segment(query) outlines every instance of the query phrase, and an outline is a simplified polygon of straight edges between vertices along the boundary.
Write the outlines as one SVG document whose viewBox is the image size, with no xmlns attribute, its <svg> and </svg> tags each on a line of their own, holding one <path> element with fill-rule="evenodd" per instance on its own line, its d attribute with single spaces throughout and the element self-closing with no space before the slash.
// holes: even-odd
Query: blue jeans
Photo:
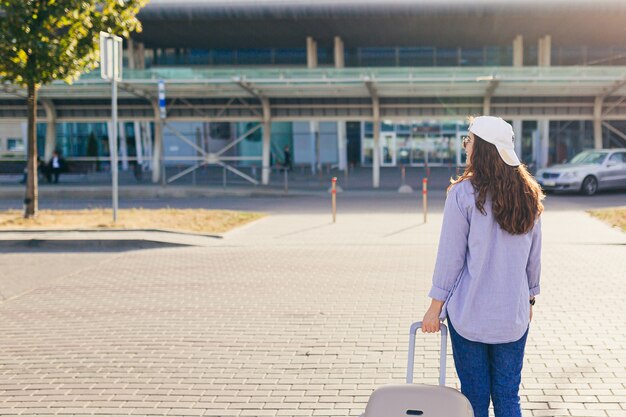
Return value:
<svg viewBox="0 0 626 417">
<path fill-rule="evenodd" d="M 455 367 L 461 383 L 461 391 L 469 400 L 472 405 L 475 417 L 488 417 L 490 399 L 492 400 L 496 417 L 521 417 L 520 399 L 518 393 L 521 380 L 524 352 L 528 331 L 517 341 L 503 344 L 486 344 L 468 340 L 459 335 L 448 318 Z"/>
</svg>

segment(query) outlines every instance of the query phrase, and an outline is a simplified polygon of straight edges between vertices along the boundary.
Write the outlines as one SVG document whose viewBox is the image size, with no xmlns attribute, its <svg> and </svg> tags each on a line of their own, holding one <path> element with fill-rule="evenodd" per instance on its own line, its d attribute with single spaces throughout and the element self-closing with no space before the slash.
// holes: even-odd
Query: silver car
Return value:
<svg viewBox="0 0 626 417">
<path fill-rule="evenodd" d="M 576 155 L 572 160 L 566 163 L 538 170 L 535 177 L 545 191 L 575 191 L 587 195 L 594 195 L 598 190 L 620 188 L 626 188 L 626 148 L 613 149 L 589 150 Z"/>
</svg>

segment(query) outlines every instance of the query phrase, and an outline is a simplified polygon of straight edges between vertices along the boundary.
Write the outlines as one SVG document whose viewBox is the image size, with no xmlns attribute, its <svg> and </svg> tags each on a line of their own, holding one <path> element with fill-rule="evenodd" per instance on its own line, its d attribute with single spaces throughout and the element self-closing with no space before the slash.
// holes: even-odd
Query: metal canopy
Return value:
<svg viewBox="0 0 626 417">
<path fill-rule="evenodd" d="M 484 98 L 489 97 L 495 114 L 498 109 L 503 116 L 527 117 L 592 118 L 594 97 L 604 97 L 604 104 L 612 109 L 604 118 L 626 119 L 626 103 L 617 101 L 626 93 L 626 67 L 606 67 L 407 68 L 287 69 L 247 69 L 219 70 L 184 68 L 156 68 L 148 70 L 126 70 L 124 83 L 120 83 L 120 119 L 152 120 L 159 79 L 166 82 L 169 120 L 262 120 L 261 99 L 270 100 L 272 120 L 347 119 L 371 119 L 371 88 L 375 90 L 380 100 L 381 117 L 456 117 L 460 114 L 481 113 Z M 106 120 L 107 102 L 110 98 L 110 87 L 94 74 L 85 75 L 71 86 L 59 81 L 41 88 L 39 97 L 50 101 L 56 106 L 58 120 Z M 0 92 L 0 118 L 20 118 L 25 109 L 24 92 L 6 84 Z"/>
</svg>

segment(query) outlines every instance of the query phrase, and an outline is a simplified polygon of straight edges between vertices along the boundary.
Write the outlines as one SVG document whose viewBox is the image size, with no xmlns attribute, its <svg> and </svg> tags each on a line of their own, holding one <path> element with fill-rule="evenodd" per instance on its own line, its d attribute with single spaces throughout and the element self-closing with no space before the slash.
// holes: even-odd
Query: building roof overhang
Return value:
<svg viewBox="0 0 626 417">
<path fill-rule="evenodd" d="M 170 120 L 237 121 L 262 119 L 263 103 L 270 104 L 272 121 L 314 120 L 371 120 L 374 101 L 380 106 L 380 115 L 386 119 L 437 118 L 460 118 L 472 114 L 483 114 L 487 105 L 503 117 L 589 120 L 595 117 L 595 103 L 601 98 L 603 118 L 626 119 L 626 67 L 590 67 L 450 68 L 361 68 L 339 69 L 252 69 L 216 70 L 181 68 L 126 71 L 118 89 L 120 120 L 154 120 L 158 115 L 158 84 L 161 79 L 165 84 L 167 113 Z M 55 109 L 57 121 L 101 121 L 110 118 L 111 85 L 92 72 L 71 85 L 57 82 L 41 87 L 38 97 Z M 5 84 L 0 89 L 0 119 L 23 120 L 26 116 L 25 90 Z M 54 117 L 44 111 L 39 105 L 40 117 Z"/>
<path fill-rule="evenodd" d="M 489 68 L 479 67 L 457 68 L 386 68 L 312 69 L 247 69 L 217 70 L 182 68 L 155 68 L 147 70 L 125 70 L 120 94 L 152 100 L 156 98 L 159 79 L 165 82 L 168 97 L 189 97 L 222 98 L 261 96 L 273 98 L 366 97 L 370 96 L 366 82 L 374 85 L 380 97 L 484 97 L 488 92 L 490 97 L 593 96 L 626 95 L 626 67 L 608 67 L 511 67 Z M 43 98 L 100 98 L 110 96 L 110 86 L 95 73 L 85 75 L 71 86 L 60 81 L 40 88 L 39 95 Z M 14 97 L 21 92 L 14 87 L 5 85 L 1 95 Z"/>
<path fill-rule="evenodd" d="M 319 0 L 314 2 L 301 0 L 287 2 L 279 0 L 253 1 L 237 0 L 225 1 L 199 0 L 152 0 L 139 15 L 145 30 L 132 36 L 150 48 L 275 48 L 304 47 L 304 40 L 308 35 L 318 40 L 320 46 L 332 46 L 333 37 L 340 36 L 347 47 L 360 46 L 426 46 L 449 47 L 481 47 L 487 45 L 510 45 L 515 36 L 522 35 L 530 42 L 535 42 L 540 37 L 550 33 L 554 43 L 563 46 L 600 46 L 621 45 L 626 34 L 626 2 L 619 0 L 596 0 L 592 2 L 580 0 L 477 0 L 473 1 L 405 0 L 374 1 L 370 0 Z"/>
</svg>

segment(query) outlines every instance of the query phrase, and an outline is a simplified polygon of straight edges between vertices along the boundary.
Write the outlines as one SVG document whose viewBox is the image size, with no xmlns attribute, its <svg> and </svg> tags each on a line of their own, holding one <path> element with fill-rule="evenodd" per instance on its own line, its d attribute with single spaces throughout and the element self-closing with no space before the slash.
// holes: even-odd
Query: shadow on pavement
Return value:
<svg viewBox="0 0 626 417">
<path fill-rule="evenodd" d="M 56 252 L 107 252 L 111 253 L 150 249 L 181 247 L 187 247 L 191 245 L 137 239 L 135 240 L 117 240 L 113 239 L 99 240 L 79 239 L 81 240 L 65 239 L 15 239 L 13 240 L 0 240 L 0 253 L 17 253 L 26 252 L 31 253 L 35 252 L 39 253 Z"/>
</svg>

